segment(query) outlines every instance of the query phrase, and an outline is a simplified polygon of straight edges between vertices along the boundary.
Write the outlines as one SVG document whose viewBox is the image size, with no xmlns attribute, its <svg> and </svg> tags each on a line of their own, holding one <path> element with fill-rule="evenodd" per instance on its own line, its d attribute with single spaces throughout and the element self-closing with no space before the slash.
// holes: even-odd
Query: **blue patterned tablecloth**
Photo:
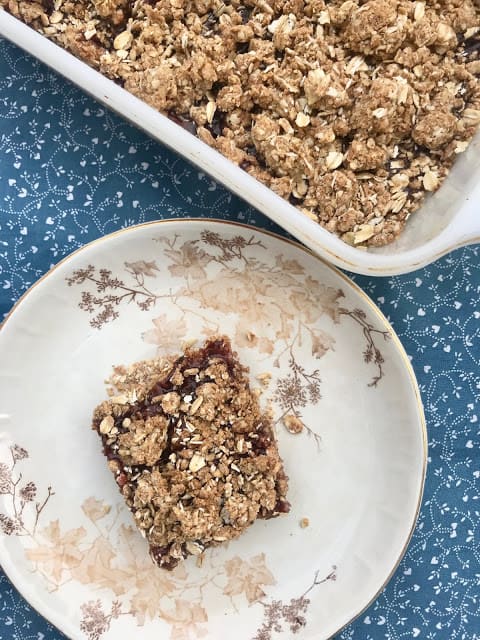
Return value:
<svg viewBox="0 0 480 640">
<path fill-rule="evenodd" d="M 63 257 L 89 241 L 117 229 L 148 220 L 185 215 L 228 218 L 275 230 L 273 223 L 174 154 L 160 146 L 9 43 L 0 40 L 0 319 L 36 279 Z M 429 432 L 429 467 L 422 511 L 411 545 L 394 577 L 373 605 L 336 639 L 370 640 L 412 638 L 423 640 L 480 640 L 480 426 L 479 413 L 480 375 L 480 249 L 476 246 L 464 248 L 414 274 L 388 278 L 355 277 L 356 282 L 373 298 L 391 321 L 412 360 L 424 402 Z M 0 640 L 59 640 L 63 636 L 30 608 L 2 573 L 0 576 Z"/>
</svg>

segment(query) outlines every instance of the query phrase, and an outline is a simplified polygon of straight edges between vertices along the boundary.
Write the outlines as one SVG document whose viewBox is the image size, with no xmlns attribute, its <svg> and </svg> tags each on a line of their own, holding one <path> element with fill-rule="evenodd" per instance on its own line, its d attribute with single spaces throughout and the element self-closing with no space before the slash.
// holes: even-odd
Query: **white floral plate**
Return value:
<svg viewBox="0 0 480 640">
<path fill-rule="evenodd" d="M 81 249 L 49 273 L 21 300 L 0 331 L 0 562 L 11 580 L 35 608 L 71 638 L 98 640 L 131 638 L 185 640 L 204 637 L 217 640 L 269 640 L 293 637 L 326 639 L 359 614 L 385 584 L 403 555 L 418 513 L 424 479 L 426 456 L 426 433 L 418 390 L 408 359 L 392 329 L 373 303 L 347 278 L 299 246 L 250 227 L 204 220 L 173 220 L 144 225 L 113 234 Z M 171 574 L 154 567 L 102 457 L 98 436 L 89 429 L 92 408 L 105 396 L 104 381 L 113 365 L 155 356 L 157 352 L 177 351 L 185 339 L 202 338 L 216 331 L 229 334 L 243 362 L 250 366 L 252 383 L 260 387 L 259 374 L 271 373 L 271 380 L 262 397 L 273 404 L 280 448 L 290 480 L 291 513 L 273 520 L 257 522 L 240 540 L 207 552 L 200 567 L 192 557 Z M 281 417 L 294 413 L 305 425 L 301 433 L 288 433 Z"/>
</svg>

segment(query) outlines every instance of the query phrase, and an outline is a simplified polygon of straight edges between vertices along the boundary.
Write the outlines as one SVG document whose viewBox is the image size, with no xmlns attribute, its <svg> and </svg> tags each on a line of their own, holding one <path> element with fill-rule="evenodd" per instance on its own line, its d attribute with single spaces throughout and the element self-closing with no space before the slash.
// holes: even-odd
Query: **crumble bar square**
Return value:
<svg viewBox="0 0 480 640">
<path fill-rule="evenodd" d="M 187 555 L 199 555 L 207 548 L 238 537 L 258 518 L 267 519 L 289 511 L 290 506 L 286 499 L 288 482 L 277 447 L 270 416 L 261 411 L 257 395 L 250 389 L 246 368 L 240 364 L 227 336 L 209 338 L 201 349 L 187 348 L 180 357 L 139 362 L 127 369 L 118 367 L 110 380 L 116 395 L 96 406 L 91 427 L 101 435 L 105 457 L 138 527 L 149 543 L 151 557 L 161 568 L 172 569 Z"/>
</svg>

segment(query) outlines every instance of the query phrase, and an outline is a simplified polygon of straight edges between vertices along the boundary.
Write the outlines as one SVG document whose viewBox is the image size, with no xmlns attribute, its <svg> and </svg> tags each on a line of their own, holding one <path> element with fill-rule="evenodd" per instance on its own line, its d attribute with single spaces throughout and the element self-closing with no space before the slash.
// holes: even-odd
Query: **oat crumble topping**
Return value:
<svg viewBox="0 0 480 640">
<path fill-rule="evenodd" d="M 181 357 L 135 363 L 128 368 L 117 366 L 111 379 L 110 398 L 95 408 L 92 426 L 101 437 L 108 464 L 140 530 L 149 543 L 152 558 L 161 568 L 172 569 L 187 555 L 200 555 L 208 547 L 236 538 L 258 518 L 271 518 L 290 510 L 286 497 L 288 483 L 277 448 L 270 416 L 261 412 L 257 395 L 250 389 L 246 370 L 238 361 L 226 336 L 209 338 L 201 349 L 187 348 Z"/>
<path fill-rule="evenodd" d="M 329 230 L 354 246 L 381 246 L 395 239 L 426 194 L 439 188 L 457 155 L 465 150 L 480 121 L 480 6 L 478 0 L 434 0 L 430 2 L 403 0 L 171 0 L 40 0 L 0 0 L 0 5 L 195 134 Z"/>
</svg>

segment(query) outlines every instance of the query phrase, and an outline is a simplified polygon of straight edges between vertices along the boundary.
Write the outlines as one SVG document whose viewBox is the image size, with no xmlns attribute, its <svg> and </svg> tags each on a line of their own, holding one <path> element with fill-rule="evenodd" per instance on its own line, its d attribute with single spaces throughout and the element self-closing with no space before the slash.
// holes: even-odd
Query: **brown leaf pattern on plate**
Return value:
<svg viewBox="0 0 480 640">
<path fill-rule="evenodd" d="M 307 625 L 306 614 L 310 604 L 310 600 L 307 596 L 315 587 L 326 582 L 336 580 L 336 568 L 334 565 L 331 572 L 325 577 L 320 579 L 318 570 L 316 573 L 313 581 L 309 588 L 298 598 L 293 598 L 286 604 L 281 601 L 275 600 L 268 603 L 262 602 L 264 609 L 264 615 L 262 623 L 252 640 L 272 640 L 274 633 L 280 633 L 289 630 L 292 634 L 296 634 Z"/>
<path fill-rule="evenodd" d="M 133 281 L 133 285 L 128 285 L 122 280 L 114 276 L 110 270 L 89 265 L 85 268 L 76 270 L 65 280 L 69 286 L 89 284 L 93 286 L 94 292 L 85 290 L 81 291 L 81 300 L 78 304 L 79 308 L 91 315 L 90 324 L 93 328 L 101 329 L 105 325 L 119 317 L 119 307 L 124 303 L 135 303 L 141 309 L 145 311 L 151 308 L 159 298 L 169 296 L 157 296 L 145 285 L 145 275 L 155 277 L 158 270 L 154 262 L 137 261 L 131 263 L 125 262 L 125 271 Z"/>
<path fill-rule="evenodd" d="M 11 447 L 11 452 L 12 458 L 14 462 L 27 458 L 28 458 L 28 452 L 22 447 L 17 444 L 16 444 Z"/>
<path fill-rule="evenodd" d="M 297 363 L 292 349 L 291 349 L 288 363 L 291 374 L 285 377 L 278 378 L 274 398 L 283 412 L 276 420 L 276 425 L 287 416 L 293 416 L 303 425 L 309 436 L 313 436 L 318 447 L 319 447 L 321 438 L 315 431 L 308 426 L 302 418 L 301 409 L 307 406 L 308 403 L 317 404 L 321 398 L 320 386 L 321 382 L 318 368 L 308 373 L 303 367 Z M 300 433 L 304 429 L 297 431 Z"/>
<path fill-rule="evenodd" d="M 165 617 L 172 625 L 170 640 L 191 640 L 191 638 L 201 638 L 208 636 L 208 630 L 200 625 L 208 621 L 208 617 L 206 611 L 201 605 L 181 599 L 176 599 L 174 609 L 167 613 Z"/>
<path fill-rule="evenodd" d="M 17 461 L 28 458 L 28 451 L 16 445 L 9 448 L 11 464 L 0 462 L 0 480 L 5 488 L 3 501 L 9 513 L 0 513 L 0 529 L 6 536 L 28 536 L 29 546 L 25 548 L 25 555 L 33 565 L 36 573 L 44 578 L 50 591 L 54 591 L 73 581 L 87 586 L 93 591 L 110 592 L 112 597 L 108 605 L 100 598 L 83 603 L 80 608 L 80 629 L 88 640 L 99 640 L 112 629 L 112 623 L 121 616 L 132 616 L 139 626 L 157 618 L 170 625 L 170 640 L 189 640 L 208 636 L 208 613 L 204 603 L 204 589 L 208 585 L 226 598 L 238 612 L 236 604 L 242 600 L 248 605 L 262 606 L 264 611 L 263 621 L 253 640 L 270 640 L 273 631 L 282 630 L 285 623 L 293 633 L 306 624 L 305 614 L 310 601 L 306 596 L 317 585 L 336 578 L 334 572 L 320 581 L 317 573 L 311 587 L 299 598 L 293 598 L 287 605 L 279 601 L 265 602 L 266 588 L 275 584 L 275 578 L 266 563 L 266 555 L 262 553 L 247 559 L 235 556 L 225 561 L 217 560 L 222 557 L 220 548 L 206 555 L 207 568 L 190 575 L 185 564 L 179 566 L 172 572 L 161 571 L 152 563 L 144 546 L 140 546 L 138 532 L 131 526 L 117 523 L 124 506 L 119 505 L 114 509 L 104 502 L 94 497 L 87 498 L 80 506 L 85 525 L 65 529 L 58 518 L 39 528 L 39 520 L 54 493 L 49 486 L 44 501 L 37 501 L 38 487 L 32 480 L 22 485 L 22 473 L 17 471 Z"/>
<path fill-rule="evenodd" d="M 100 600 L 95 601 L 89 601 L 81 606 L 82 618 L 80 625 L 81 631 L 91 640 L 97 640 L 110 628 L 110 619 L 103 611 Z"/>
<path fill-rule="evenodd" d="M 225 567 L 226 573 L 228 577 L 228 581 L 223 590 L 224 594 L 230 597 L 244 593 L 249 603 L 252 604 L 258 601 L 266 595 L 262 587 L 266 585 L 272 585 L 276 583 L 273 575 L 266 566 L 266 558 L 264 553 L 251 558 L 247 563 L 237 556 L 226 562 Z"/>
<path fill-rule="evenodd" d="M 99 640 L 104 633 L 108 631 L 112 620 L 118 618 L 121 614 L 120 605 L 117 600 L 112 603 L 110 613 L 105 615 L 100 600 L 86 602 L 81 607 L 82 616 L 80 626 L 80 630 L 86 635 L 89 640 Z"/>
<path fill-rule="evenodd" d="M 104 517 L 110 510 L 110 506 L 101 501 L 100 501 L 93 497 L 89 497 L 82 505 L 82 509 L 87 517 L 93 522 L 94 522 Z"/>
<path fill-rule="evenodd" d="M 305 432 L 314 437 L 318 445 L 321 437 L 306 422 L 303 413 L 307 405 L 315 405 L 321 400 L 321 378 L 319 369 L 308 370 L 298 363 L 298 348 L 307 343 L 313 357 L 319 360 L 335 348 L 335 338 L 317 325 L 323 316 L 336 325 L 347 317 L 357 325 L 365 342 L 364 363 L 377 369 L 368 386 L 376 387 L 384 375 L 384 358 L 375 340 L 380 337 L 387 341 L 390 333 L 375 328 L 360 309 L 349 309 L 340 303 L 346 297 L 341 289 L 326 285 L 305 272 L 305 268 L 296 260 L 287 258 L 281 254 L 270 256 L 267 249 L 254 235 L 227 237 L 206 229 L 196 239 L 183 241 L 179 235 L 156 238 L 163 251 L 162 267 L 156 261 L 144 259 L 125 263 L 125 272 L 120 279 L 109 270 L 91 265 L 74 271 L 67 279 L 68 286 L 83 286 L 79 307 L 90 315 L 90 326 L 100 329 L 118 317 L 124 304 L 133 303 L 143 310 L 151 310 L 162 299 L 170 303 L 175 309 L 151 319 L 153 327 L 143 333 L 143 339 L 163 352 L 176 349 L 188 336 L 187 317 L 195 320 L 201 334 L 208 335 L 218 332 L 222 325 L 222 315 L 235 322 L 234 339 L 236 346 L 256 350 L 260 356 L 274 356 L 274 367 L 288 369 L 288 374 L 276 378 L 273 398 L 280 410 L 275 423 L 280 424 L 285 416 L 293 416 L 305 425 Z M 180 283 L 167 293 L 157 294 L 146 279 L 154 281 L 164 268 Z M 215 269 L 213 278 L 207 267 Z"/>
<path fill-rule="evenodd" d="M 159 618 L 171 625 L 170 638 L 174 640 L 200 638 L 209 635 L 204 625 L 208 622 L 208 614 L 202 603 L 203 590 L 208 584 L 230 598 L 243 596 L 250 605 L 266 595 L 262 586 L 275 584 L 274 577 L 266 565 L 266 555 L 262 554 L 245 561 L 237 556 L 219 565 L 212 564 L 212 571 L 200 577 L 189 575 L 185 565 L 181 565 L 172 572 L 161 571 L 152 564 L 145 549 L 141 556 L 133 549 L 138 543 L 138 533 L 133 527 L 122 524 L 118 528 L 118 537 L 113 541 L 109 528 L 104 528 L 99 520 L 107 516 L 96 517 L 106 510 L 99 508 L 103 503 L 90 497 L 82 506 L 83 511 L 95 522 L 101 535 L 86 545 L 79 565 L 70 572 L 72 578 L 95 589 L 111 590 L 118 599 L 113 602 L 115 615 L 105 613 L 101 601 L 91 601 L 82 606 L 81 628 L 90 640 L 97 640 L 110 629 L 113 618 L 122 615 L 133 616 L 140 627 L 147 622 Z"/>
<path fill-rule="evenodd" d="M 7 535 L 13 535 L 18 533 L 21 529 L 21 523 L 17 520 L 15 520 L 4 514 L 0 514 L 0 527 L 3 533 Z"/>
<path fill-rule="evenodd" d="M 4 496 L 3 500 L 4 508 L 8 510 L 8 514 L 0 513 L 0 529 L 6 535 L 13 535 L 34 537 L 40 516 L 54 492 L 48 486 L 46 497 L 41 501 L 36 501 L 38 489 L 34 481 L 23 482 L 23 474 L 17 471 L 18 462 L 27 459 L 29 455 L 27 450 L 15 443 L 9 449 L 10 463 L 0 462 L 0 495 Z"/>
<path fill-rule="evenodd" d="M 377 369 L 377 374 L 373 377 L 368 386 L 372 387 L 376 387 L 384 375 L 383 367 L 384 359 L 380 350 L 376 345 L 374 339 L 375 335 L 380 335 L 385 341 L 390 339 L 390 332 L 376 329 L 372 324 L 368 322 L 364 311 L 360 309 L 349 310 L 342 307 L 339 312 L 341 315 L 349 317 L 362 328 L 362 332 L 366 342 L 366 346 L 363 355 L 364 362 L 368 364 L 373 363 Z"/>
<path fill-rule="evenodd" d="M 93 584 L 100 588 L 110 589 L 117 596 L 121 595 L 124 591 L 123 581 L 128 577 L 127 572 L 115 568 L 114 564 L 116 557 L 116 553 L 108 539 L 100 535 L 92 541 L 86 549 L 82 549 L 81 555 L 77 564 L 71 568 L 70 576 L 81 584 L 89 585 Z"/>
<path fill-rule="evenodd" d="M 24 487 L 20 489 L 20 497 L 23 502 L 31 502 L 36 498 L 37 488 L 34 482 L 30 481 Z"/>
<path fill-rule="evenodd" d="M 172 276 L 183 278 L 197 280 L 201 280 L 206 279 L 207 275 L 205 268 L 212 259 L 206 252 L 198 247 L 198 242 L 194 241 L 187 241 L 177 249 L 171 248 L 165 250 L 165 255 L 169 257 L 172 263 L 168 267 Z"/>
<path fill-rule="evenodd" d="M 152 261 L 139 260 L 131 263 L 127 262 L 124 263 L 126 270 L 130 272 L 135 276 L 139 276 L 156 277 L 156 272 L 160 271 L 154 260 Z M 143 284 L 143 278 L 139 278 L 139 283 Z"/>
<path fill-rule="evenodd" d="M 174 345 L 182 342 L 187 334 L 187 326 L 184 318 L 174 319 L 166 314 L 163 314 L 152 320 L 154 328 L 143 333 L 143 340 L 148 343 L 156 345 L 166 351 Z"/>
<path fill-rule="evenodd" d="M 27 549 L 26 556 L 34 565 L 37 571 L 49 579 L 49 587 L 56 589 L 62 585 L 64 579 L 68 579 L 71 572 L 82 560 L 81 542 L 85 537 L 87 533 L 84 527 L 75 528 L 62 533 L 58 518 L 39 532 L 42 539 L 35 548 Z"/>
<path fill-rule="evenodd" d="M 11 470 L 9 466 L 4 463 L 0 463 L 0 494 L 6 494 L 10 493 L 12 485 L 11 476 Z"/>
</svg>

